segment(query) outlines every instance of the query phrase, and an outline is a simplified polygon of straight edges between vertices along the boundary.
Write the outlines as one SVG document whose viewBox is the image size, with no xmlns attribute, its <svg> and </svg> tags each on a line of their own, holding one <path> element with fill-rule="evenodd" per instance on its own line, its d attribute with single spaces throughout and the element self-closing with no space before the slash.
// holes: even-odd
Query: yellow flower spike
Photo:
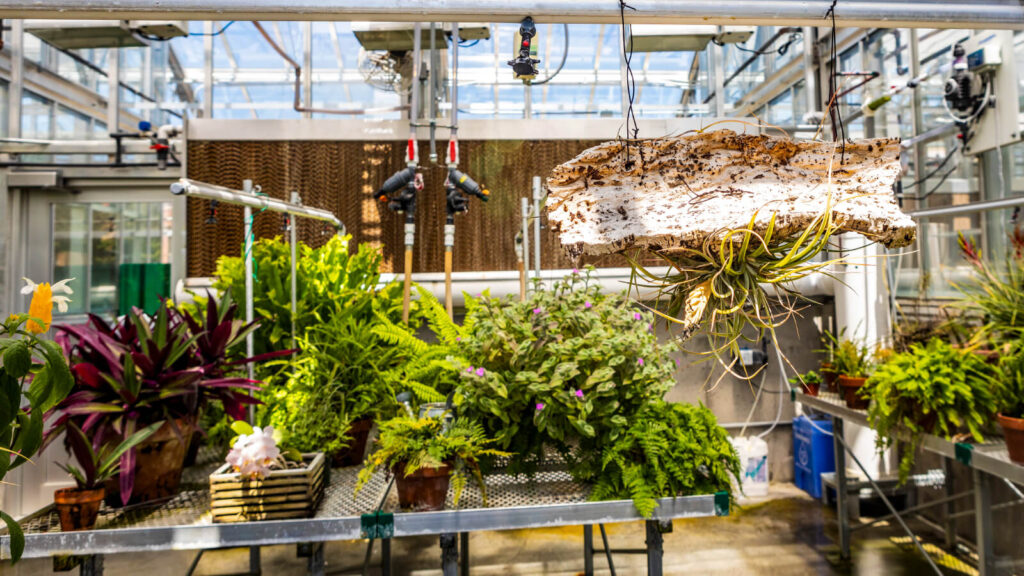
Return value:
<svg viewBox="0 0 1024 576">
<path fill-rule="evenodd" d="M 53 297 L 51 287 L 48 283 L 42 283 L 35 286 L 29 309 L 29 320 L 26 325 L 26 329 L 30 332 L 35 334 L 39 334 L 47 331 L 52 321 Z"/>
</svg>

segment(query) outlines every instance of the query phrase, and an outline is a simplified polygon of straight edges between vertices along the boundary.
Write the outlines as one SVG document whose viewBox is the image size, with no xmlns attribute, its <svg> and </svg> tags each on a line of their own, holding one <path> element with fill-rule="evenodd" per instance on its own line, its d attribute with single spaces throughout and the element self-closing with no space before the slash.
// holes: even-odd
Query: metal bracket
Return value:
<svg viewBox="0 0 1024 576">
<path fill-rule="evenodd" d="M 364 538 L 376 539 L 374 538 L 385 539 L 394 537 L 394 513 L 377 511 L 361 515 L 361 536 Z"/>
<path fill-rule="evenodd" d="M 715 494 L 714 497 L 715 512 L 716 516 L 728 516 L 730 512 L 730 494 L 726 491 L 720 491 Z"/>
<path fill-rule="evenodd" d="M 973 450 L 974 446 L 972 444 L 964 443 L 955 443 L 955 459 L 966 466 L 971 466 Z"/>
</svg>

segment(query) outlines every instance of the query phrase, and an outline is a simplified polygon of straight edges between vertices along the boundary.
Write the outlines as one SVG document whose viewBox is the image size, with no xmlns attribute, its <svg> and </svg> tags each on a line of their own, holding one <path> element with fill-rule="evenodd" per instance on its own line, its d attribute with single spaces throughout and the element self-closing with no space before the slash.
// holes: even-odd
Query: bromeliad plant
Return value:
<svg viewBox="0 0 1024 576">
<path fill-rule="evenodd" d="M 408 477 L 423 469 L 432 468 L 437 469 L 446 465 L 452 467 L 451 480 L 453 491 L 453 504 L 457 506 L 469 476 L 475 480 L 480 488 L 483 501 L 486 506 L 486 491 L 480 467 L 480 459 L 507 457 L 509 453 L 489 447 L 496 441 L 486 434 L 482 426 L 464 418 L 456 419 L 446 426 L 444 417 L 417 418 L 409 415 L 402 415 L 381 423 L 375 451 L 367 458 L 364 468 L 359 473 L 356 492 L 360 490 L 381 467 L 401 477 Z"/>
<path fill-rule="evenodd" d="M 727 432 L 719 426 L 713 413 L 704 406 L 660 401 L 648 404 L 630 419 L 630 425 L 618 439 L 600 449 L 600 458 L 585 469 L 577 470 L 577 478 L 593 484 L 590 500 L 631 499 L 642 516 L 650 517 L 657 505 L 658 498 L 682 495 L 711 494 L 722 491 L 731 492 L 732 481 L 740 478 L 740 461 Z"/>
<path fill-rule="evenodd" d="M 1018 226 L 1010 236 L 1012 249 L 1000 264 L 983 259 L 980 249 L 960 233 L 958 240 L 962 255 L 974 270 L 975 276 L 971 283 L 963 287 L 958 287 L 965 297 L 959 304 L 961 309 L 981 315 L 982 324 L 971 338 L 971 346 L 976 347 L 990 345 L 996 348 L 1007 348 L 1024 337 L 1024 268 L 1024 232 Z"/>
<path fill-rule="evenodd" d="M 634 286 L 656 290 L 652 301 L 668 301 L 664 312 L 656 310 L 658 316 L 679 327 L 678 340 L 685 341 L 706 324 L 710 351 L 706 352 L 730 369 L 734 358 L 738 358 L 741 341 L 757 342 L 796 314 L 801 303 L 810 300 L 786 285 L 823 269 L 841 260 L 815 260 L 828 246 L 829 238 L 839 230 L 833 220 L 830 201 L 823 213 L 800 231 L 786 230 L 774 212 L 763 235 L 755 232 L 756 212 L 747 227 L 723 232 L 706 238 L 699 249 L 682 247 L 653 252 L 669 267 L 667 272 L 641 265 L 638 259 L 631 259 Z M 756 330 L 756 335 L 744 334 L 748 326 Z M 773 286 L 771 293 L 763 286 Z"/>
<path fill-rule="evenodd" d="M 501 449 L 516 453 L 509 465 L 513 473 L 533 471 L 549 446 L 572 462 L 594 460 L 601 447 L 617 440 L 628 426 L 628 417 L 650 402 L 660 400 L 674 382 L 673 373 L 676 365 L 670 355 L 673 347 L 660 345 L 653 331 L 653 315 L 627 306 L 622 295 L 603 295 L 588 271 L 582 274 L 576 272 L 546 290 L 536 290 L 523 302 L 511 298 L 499 299 L 484 296 L 467 299 L 467 318 L 463 328 L 465 336 L 459 349 L 467 365 L 463 366 L 455 398 L 459 413 L 481 423 L 488 434 L 495 436 Z"/>
<path fill-rule="evenodd" d="M 159 422 L 137 431 L 119 444 L 105 443 L 94 449 L 92 442 L 74 422 L 69 422 L 66 428 L 66 442 L 78 464 L 57 464 L 73 478 L 79 490 L 93 490 L 102 488 L 105 482 L 119 474 L 123 455 L 130 450 L 143 442 L 161 426 Z"/>
<path fill-rule="evenodd" d="M 874 399 L 868 413 L 869 424 L 878 431 L 878 448 L 883 451 L 900 439 L 910 440 L 900 462 L 899 471 L 900 482 L 905 482 L 912 468 L 917 448 L 924 434 L 934 434 L 947 438 L 966 430 L 976 442 L 983 441 L 981 431 L 990 421 L 999 408 L 999 388 L 996 369 L 972 352 L 954 348 L 940 339 L 934 339 L 925 344 L 912 344 L 908 352 L 894 354 L 871 375 L 860 395 Z"/>
<path fill-rule="evenodd" d="M 61 311 L 67 311 L 67 294 L 73 293 L 68 284 L 75 279 L 64 280 L 51 285 L 46 283 L 37 284 L 25 278 L 27 285 L 22 289 L 22 294 L 32 294 L 28 314 L 13 314 L 0 324 L 0 482 L 6 473 L 30 460 L 43 444 L 44 414 L 63 399 L 71 391 L 74 381 L 61 348 L 54 342 L 41 337 L 50 327 L 53 306 L 57 305 Z M 25 539 L 19 524 L 4 511 L 0 510 L 0 519 L 7 525 L 12 559 L 16 562 L 23 554 Z"/>
</svg>

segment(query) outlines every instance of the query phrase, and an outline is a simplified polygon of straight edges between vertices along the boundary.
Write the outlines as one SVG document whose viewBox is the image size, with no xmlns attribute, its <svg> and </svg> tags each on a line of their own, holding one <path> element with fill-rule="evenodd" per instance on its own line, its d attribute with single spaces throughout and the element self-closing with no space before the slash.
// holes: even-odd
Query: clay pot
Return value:
<svg viewBox="0 0 1024 576">
<path fill-rule="evenodd" d="M 179 488 L 185 455 L 192 429 L 190 425 L 182 420 L 175 420 L 180 434 L 176 434 L 168 421 L 153 434 L 135 448 L 136 457 L 134 486 L 128 503 L 122 503 L 120 493 L 119 475 L 109 480 L 105 485 L 106 491 L 105 501 L 109 507 L 119 507 L 167 499 L 175 495 Z"/>
<path fill-rule="evenodd" d="M 401 463 L 393 468 L 393 474 L 395 474 L 400 506 L 403 510 L 422 511 L 434 511 L 443 510 L 450 481 L 451 467 L 446 464 L 439 468 L 423 468 L 406 477 L 404 472 L 405 464 Z"/>
<path fill-rule="evenodd" d="M 332 454 L 332 466 L 336 468 L 345 467 L 362 464 L 370 431 L 373 425 L 373 420 L 370 418 L 364 418 L 352 422 L 347 433 L 352 439 L 349 446 Z"/>
<path fill-rule="evenodd" d="M 801 382 L 801 386 L 803 393 L 812 396 L 818 396 L 820 388 L 820 383 L 816 382 Z"/>
<path fill-rule="evenodd" d="M 826 363 L 821 363 L 819 371 L 823 381 L 829 391 L 833 392 L 837 392 L 837 379 L 838 375 L 834 368 L 832 363 L 824 362 Z"/>
<path fill-rule="evenodd" d="M 920 415 L 917 419 L 917 423 L 925 433 L 929 434 L 933 433 L 938 421 L 938 412 L 933 412 L 927 415 Z"/>
<path fill-rule="evenodd" d="M 104 488 L 85 490 L 74 488 L 66 488 L 55 491 L 54 496 L 55 505 L 58 511 L 62 532 L 68 532 L 93 529 L 97 519 L 101 501 L 104 499 Z"/>
<path fill-rule="evenodd" d="M 849 408 L 863 410 L 868 408 L 871 400 L 860 397 L 858 393 L 867 381 L 867 377 L 852 377 L 845 375 L 838 375 L 838 384 L 844 396 L 846 403 Z"/>
<path fill-rule="evenodd" d="M 1024 465 L 1024 419 L 1009 417 L 998 413 L 997 417 L 1000 424 L 1002 426 L 1009 456 L 1013 462 Z"/>
</svg>

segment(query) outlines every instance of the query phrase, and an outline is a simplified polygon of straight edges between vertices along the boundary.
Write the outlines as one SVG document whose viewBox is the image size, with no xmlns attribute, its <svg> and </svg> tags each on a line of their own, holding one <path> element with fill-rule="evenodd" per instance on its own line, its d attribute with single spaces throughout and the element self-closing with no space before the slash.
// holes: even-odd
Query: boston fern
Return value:
<svg viewBox="0 0 1024 576">
<path fill-rule="evenodd" d="M 578 479 L 594 483 L 590 500 L 631 499 L 642 516 L 649 517 L 656 507 L 658 498 L 682 495 L 710 494 L 722 491 L 731 491 L 731 480 L 740 476 L 740 462 L 726 431 L 719 426 L 713 413 L 704 406 L 659 401 L 649 404 L 630 419 L 630 425 L 618 439 L 604 446 L 600 452 L 600 460 L 586 469 L 576 469 Z"/>
<path fill-rule="evenodd" d="M 908 352 L 894 354 L 871 375 L 861 394 L 874 400 L 868 412 L 869 424 L 879 432 L 877 443 L 880 450 L 893 445 L 897 439 L 908 439 L 910 443 L 901 460 L 899 470 L 900 482 L 906 480 L 913 466 L 916 450 L 924 434 L 931 433 L 948 438 L 966 429 L 977 442 L 983 441 L 981 429 L 989 423 L 998 409 L 999 396 L 996 369 L 972 352 L 954 348 L 942 340 L 933 339 L 925 345 L 913 344 Z"/>
<path fill-rule="evenodd" d="M 461 369 L 456 398 L 460 414 L 472 417 L 483 424 L 488 433 L 496 436 L 502 449 L 515 453 L 509 468 L 514 472 L 531 472 L 547 446 L 557 450 L 575 466 L 574 460 L 592 460 L 599 449 L 620 437 L 629 424 L 628 417 L 651 401 L 660 400 L 673 383 L 674 362 L 670 356 L 671 346 L 660 345 L 652 329 L 653 316 L 627 306 L 622 295 L 603 295 L 587 273 L 575 273 L 546 290 L 535 290 L 524 303 L 512 298 L 499 299 L 486 296 L 467 299 L 466 335 L 459 349 L 467 364 Z"/>
</svg>

